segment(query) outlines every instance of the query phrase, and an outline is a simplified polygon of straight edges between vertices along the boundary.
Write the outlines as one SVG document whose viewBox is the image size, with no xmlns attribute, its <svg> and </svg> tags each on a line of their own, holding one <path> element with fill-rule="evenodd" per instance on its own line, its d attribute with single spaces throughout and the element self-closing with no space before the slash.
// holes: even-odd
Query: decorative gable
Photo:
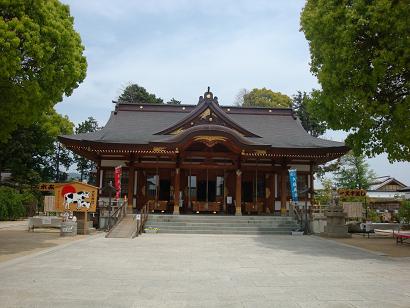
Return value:
<svg viewBox="0 0 410 308">
<path fill-rule="evenodd" d="M 213 96 L 213 94 L 208 86 L 208 91 L 204 93 L 204 96 L 200 96 L 197 107 L 186 117 L 177 123 L 166 129 L 155 134 L 158 135 L 177 135 L 192 127 L 200 125 L 218 125 L 227 127 L 236 131 L 244 137 L 261 137 L 244 128 L 234 121 L 219 107 L 218 98 Z"/>
</svg>

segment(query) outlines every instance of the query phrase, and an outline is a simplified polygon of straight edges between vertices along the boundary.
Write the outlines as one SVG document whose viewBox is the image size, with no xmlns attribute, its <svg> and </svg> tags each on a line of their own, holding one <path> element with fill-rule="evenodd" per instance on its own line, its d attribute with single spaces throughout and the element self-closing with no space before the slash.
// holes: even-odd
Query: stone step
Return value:
<svg viewBox="0 0 410 308">
<path fill-rule="evenodd" d="M 181 220 L 190 219 L 205 219 L 209 218 L 216 219 L 220 219 L 224 220 L 225 219 L 248 220 L 256 219 L 257 220 L 264 220 L 279 219 L 292 220 L 293 218 L 294 217 L 284 216 L 269 216 L 247 215 L 240 216 L 230 215 L 220 215 L 214 214 L 216 215 L 208 214 L 196 214 L 186 215 L 180 214 L 182 215 L 162 214 L 149 214 L 150 219 L 164 219 L 168 218 L 176 220 L 181 219 Z"/>
<path fill-rule="evenodd" d="M 248 230 L 244 231 L 236 230 L 183 230 L 168 229 L 164 230 L 158 230 L 158 233 L 169 234 L 227 234 L 248 235 L 287 235 L 291 234 L 291 231 L 287 230 L 280 230 L 260 231 Z"/>
<path fill-rule="evenodd" d="M 164 219 L 152 219 L 149 217 L 150 222 L 151 221 L 164 222 L 197 222 L 218 223 L 222 222 L 241 223 L 263 223 L 284 222 L 292 222 L 295 220 L 293 219 L 266 219 L 262 220 L 252 219 L 214 219 L 210 218 L 202 219 L 193 219 L 189 218 L 185 219 L 169 219 L 171 218 Z"/>
<path fill-rule="evenodd" d="M 289 228 L 298 225 L 294 222 L 278 223 L 259 223 L 261 224 L 253 223 L 230 223 L 232 222 L 227 223 L 223 222 L 215 223 L 207 223 L 201 222 L 197 223 L 191 222 L 160 222 L 148 221 L 145 226 L 165 227 L 170 226 L 190 228 L 191 227 L 202 227 L 204 226 L 216 228 L 223 227 L 264 227 L 268 228 L 287 227 Z"/>
<path fill-rule="evenodd" d="M 227 226 L 221 226 L 217 228 L 210 226 L 192 226 L 188 227 L 182 226 L 166 226 L 150 225 L 146 225 L 145 228 L 157 228 L 160 230 L 219 230 L 228 230 L 249 231 L 272 231 L 276 230 L 281 231 L 285 231 L 287 230 L 291 232 L 292 228 L 286 227 L 278 227 L 274 228 L 270 227 L 265 227 L 255 226 L 251 227 Z"/>
<path fill-rule="evenodd" d="M 298 229 L 298 225 L 293 217 L 270 216 L 234 216 L 212 215 L 166 215 L 151 214 L 148 218 L 145 228 L 159 228 L 158 233 L 173 233 L 196 234 L 290 234 L 292 230 Z"/>
<path fill-rule="evenodd" d="M 291 222 L 295 220 L 293 219 L 230 219 L 232 218 L 225 219 L 203 218 L 189 218 L 183 219 L 179 218 L 173 219 L 175 218 L 163 218 L 161 219 L 148 217 L 150 221 L 167 222 L 196 222 L 213 223 L 217 223 L 221 222 L 224 223 L 228 222 L 235 223 L 262 223 L 283 222 Z"/>
</svg>

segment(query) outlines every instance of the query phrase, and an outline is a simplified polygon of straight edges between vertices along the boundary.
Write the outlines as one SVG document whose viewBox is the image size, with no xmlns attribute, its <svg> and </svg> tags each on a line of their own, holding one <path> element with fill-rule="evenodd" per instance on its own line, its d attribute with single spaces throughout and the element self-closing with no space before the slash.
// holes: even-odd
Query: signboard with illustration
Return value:
<svg viewBox="0 0 410 308">
<path fill-rule="evenodd" d="M 97 197 L 98 187 L 93 186 L 85 183 L 77 182 L 71 182 L 69 183 L 63 183 L 55 185 L 55 199 L 56 211 L 61 212 L 67 211 L 88 212 L 95 212 L 96 210 Z"/>
</svg>

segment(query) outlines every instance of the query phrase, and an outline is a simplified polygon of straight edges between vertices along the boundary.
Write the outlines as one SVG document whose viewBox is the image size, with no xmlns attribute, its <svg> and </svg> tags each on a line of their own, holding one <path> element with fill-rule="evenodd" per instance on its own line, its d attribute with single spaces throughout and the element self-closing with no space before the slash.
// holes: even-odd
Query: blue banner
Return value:
<svg viewBox="0 0 410 308">
<path fill-rule="evenodd" d="M 297 183 L 297 173 L 296 169 L 289 169 L 289 173 L 290 189 L 292 201 L 296 203 L 298 202 Z"/>
</svg>

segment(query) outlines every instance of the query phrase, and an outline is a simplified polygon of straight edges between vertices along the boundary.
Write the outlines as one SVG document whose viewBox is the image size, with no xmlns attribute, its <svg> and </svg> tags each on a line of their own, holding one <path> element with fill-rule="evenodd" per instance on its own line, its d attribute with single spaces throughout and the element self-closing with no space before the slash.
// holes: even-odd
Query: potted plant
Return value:
<svg viewBox="0 0 410 308">
<path fill-rule="evenodd" d="M 145 228 L 144 231 L 146 233 L 158 233 L 159 229 L 160 228 L 156 228 L 148 227 L 149 228 Z"/>
</svg>

